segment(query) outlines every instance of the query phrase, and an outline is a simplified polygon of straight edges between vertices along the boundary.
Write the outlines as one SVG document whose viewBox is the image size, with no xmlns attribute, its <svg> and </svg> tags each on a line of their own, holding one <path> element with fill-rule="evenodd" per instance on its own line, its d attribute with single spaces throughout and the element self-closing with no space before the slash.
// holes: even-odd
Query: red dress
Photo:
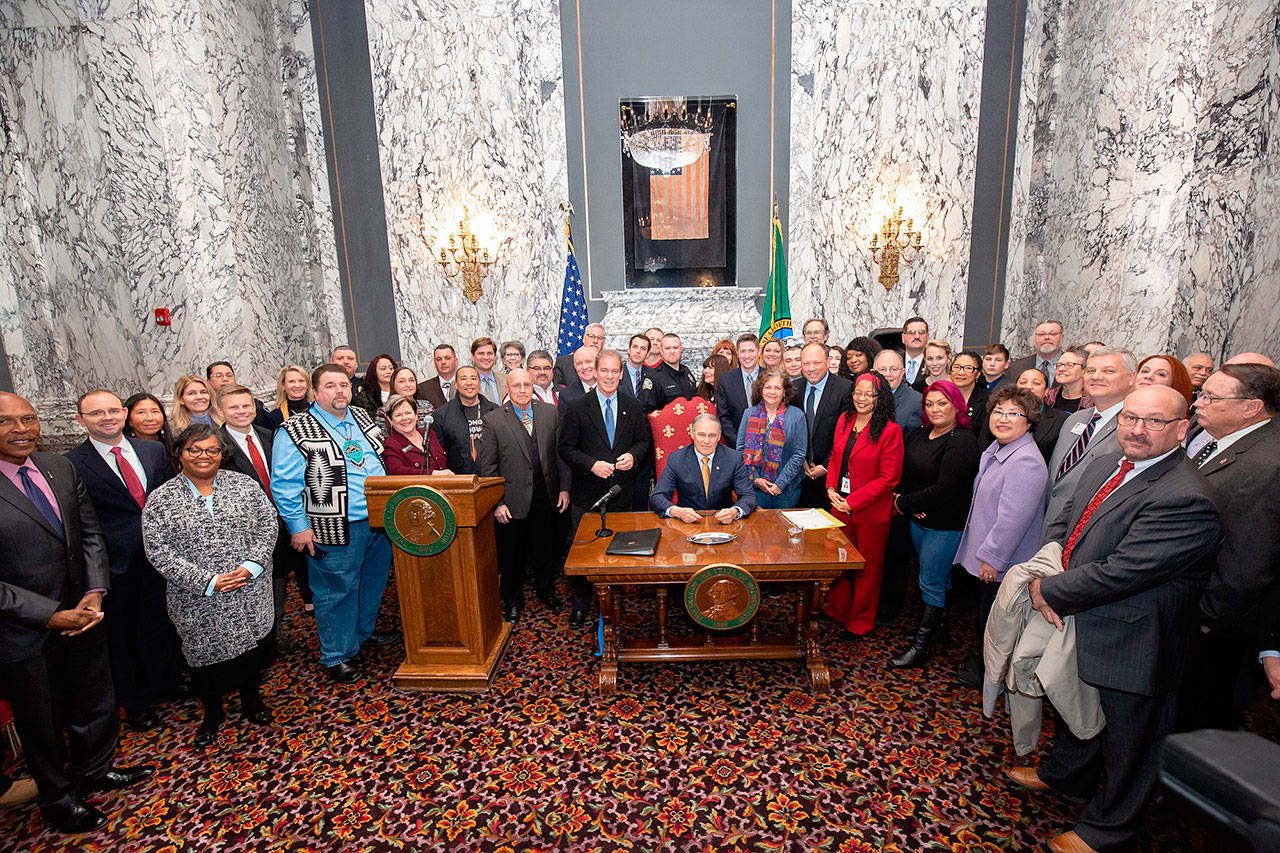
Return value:
<svg viewBox="0 0 1280 853">
<path fill-rule="evenodd" d="M 845 523 L 845 533 L 864 559 L 865 565 L 861 571 L 850 572 L 833 586 L 828 596 L 826 612 L 853 634 L 861 635 L 870 632 L 874 624 L 883 573 L 884 552 L 889 534 L 893 491 L 900 481 L 903 462 L 903 438 L 900 426 L 890 420 L 885 427 L 878 441 L 871 441 L 869 430 L 865 429 L 859 434 L 849 454 L 848 471 L 850 490 L 846 498 L 851 513 L 832 510 L 833 514 Z M 843 414 L 837 424 L 832 453 L 827 465 L 827 487 L 839 490 L 840 470 L 855 418 Z"/>
</svg>

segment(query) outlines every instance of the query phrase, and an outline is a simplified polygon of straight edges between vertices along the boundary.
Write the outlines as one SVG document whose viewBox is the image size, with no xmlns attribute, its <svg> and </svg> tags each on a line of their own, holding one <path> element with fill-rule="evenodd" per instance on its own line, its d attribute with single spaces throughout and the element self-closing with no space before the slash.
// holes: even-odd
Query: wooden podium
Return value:
<svg viewBox="0 0 1280 853">
<path fill-rule="evenodd" d="M 407 658 L 392 678 L 397 687 L 410 691 L 487 692 L 510 642 L 512 626 L 502 620 L 498 589 L 493 509 L 503 494 L 503 478 L 453 475 L 427 476 L 373 476 L 365 481 L 370 526 L 385 529 L 391 540 Z"/>
</svg>

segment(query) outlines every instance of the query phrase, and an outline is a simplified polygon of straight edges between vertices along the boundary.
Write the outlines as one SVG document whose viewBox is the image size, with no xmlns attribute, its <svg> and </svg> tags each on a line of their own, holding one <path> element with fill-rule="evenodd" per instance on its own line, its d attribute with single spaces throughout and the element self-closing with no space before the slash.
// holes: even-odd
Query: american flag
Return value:
<svg viewBox="0 0 1280 853">
<path fill-rule="evenodd" d="M 709 153 L 705 152 L 693 164 L 671 173 L 650 172 L 650 185 L 652 232 L 652 240 L 688 240 L 707 239 L 709 230 L 708 201 Z"/>
<path fill-rule="evenodd" d="M 558 355 L 565 355 L 573 352 L 582 345 L 582 336 L 589 321 L 585 301 L 580 275 L 573 248 L 570 228 L 566 222 L 567 260 L 559 322 L 558 347 Z"/>
</svg>

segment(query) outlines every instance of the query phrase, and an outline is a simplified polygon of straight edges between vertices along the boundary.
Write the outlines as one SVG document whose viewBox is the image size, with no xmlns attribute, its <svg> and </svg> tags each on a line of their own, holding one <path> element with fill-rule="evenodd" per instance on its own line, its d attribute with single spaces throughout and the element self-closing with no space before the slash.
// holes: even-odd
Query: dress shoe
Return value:
<svg viewBox="0 0 1280 853">
<path fill-rule="evenodd" d="M 378 647 L 386 646 L 400 642 L 403 636 L 402 631 L 373 631 L 365 641 L 363 645 Z"/>
<path fill-rule="evenodd" d="M 147 732 L 155 729 L 160 725 L 160 721 L 150 709 L 145 709 L 137 713 L 126 712 L 125 724 L 130 731 L 137 732 Z"/>
<path fill-rule="evenodd" d="M 37 788 L 35 783 L 30 777 L 13 780 L 7 790 L 0 794 L 0 807 L 6 807 L 19 805 L 32 801 L 37 795 Z"/>
<path fill-rule="evenodd" d="M 105 814 L 96 808 L 81 800 L 71 800 L 70 804 L 58 804 L 42 807 L 42 813 L 47 823 L 56 831 L 67 834 L 78 834 L 93 831 L 103 826 L 107 819 Z"/>
<path fill-rule="evenodd" d="M 569 624 L 573 628 L 580 628 L 585 625 L 586 617 L 585 608 L 574 607 L 571 612 Z"/>
<path fill-rule="evenodd" d="M 212 744 L 216 739 L 222 721 L 218 721 L 211 723 L 202 723 L 197 732 L 193 740 L 194 746 L 198 748 L 203 748 Z"/>
<path fill-rule="evenodd" d="M 101 776 L 86 781 L 82 786 L 82 790 L 87 792 L 117 790 L 132 787 L 145 781 L 153 775 L 153 767 L 113 767 Z"/>
<path fill-rule="evenodd" d="M 956 672 L 956 680 L 969 687 L 976 689 L 982 689 L 985 671 L 983 663 L 979 658 L 971 657 L 965 660 Z"/>
<path fill-rule="evenodd" d="M 554 592 L 538 593 L 538 599 L 547 609 L 553 613 L 558 613 L 562 608 L 562 601 L 556 596 Z"/>
<path fill-rule="evenodd" d="M 1095 849 L 1090 846 L 1074 831 L 1067 831 L 1049 840 L 1047 847 L 1055 853 L 1096 853 Z"/>
<path fill-rule="evenodd" d="M 515 623 L 519 618 L 521 614 L 521 606 L 515 602 L 509 602 L 504 605 L 503 611 L 504 621 L 511 623 Z"/>
<path fill-rule="evenodd" d="M 331 679 L 338 683 L 349 683 L 358 679 L 360 674 L 358 670 L 346 662 L 342 662 L 335 665 L 325 667 L 326 671 Z"/>
<path fill-rule="evenodd" d="M 258 707 L 244 712 L 244 717 L 252 723 L 256 725 L 270 725 L 274 719 L 273 714 L 269 708 L 264 705 Z"/>
<path fill-rule="evenodd" d="M 1005 773 L 1007 777 L 1016 784 L 1024 788 L 1035 791 L 1049 791 L 1051 786 L 1039 778 L 1036 767 L 1020 766 L 1007 767 Z"/>
</svg>

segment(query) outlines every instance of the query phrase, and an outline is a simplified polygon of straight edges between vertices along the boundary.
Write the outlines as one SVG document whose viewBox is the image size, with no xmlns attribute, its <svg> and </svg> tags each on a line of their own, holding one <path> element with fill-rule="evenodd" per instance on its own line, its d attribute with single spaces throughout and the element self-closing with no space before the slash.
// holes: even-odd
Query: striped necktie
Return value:
<svg viewBox="0 0 1280 853">
<path fill-rule="evenodd" d="M 531 437 L 533 433 L 532 409 L 531 408 L 521 411 L 521 420 L 526 430 Z"/>
<path fill-rule="evenodd" d="M 1101 418 L 1100 413 L 1095 412 L 1080 435 L 1067 454 L 1056 473 L 1055 480 L 1059 480 L 1073 467 L 1078 463 L 1085 453 L 1090 440 Z"/>
<path fill-rule="evenodd" d="M 1213 455 L 1217 449 L 1219 443 L 1215 440 L 1210 440 L 1197 454 L 1193 461 L 1197 468 L 1203 467 Z"/>
</svg>

